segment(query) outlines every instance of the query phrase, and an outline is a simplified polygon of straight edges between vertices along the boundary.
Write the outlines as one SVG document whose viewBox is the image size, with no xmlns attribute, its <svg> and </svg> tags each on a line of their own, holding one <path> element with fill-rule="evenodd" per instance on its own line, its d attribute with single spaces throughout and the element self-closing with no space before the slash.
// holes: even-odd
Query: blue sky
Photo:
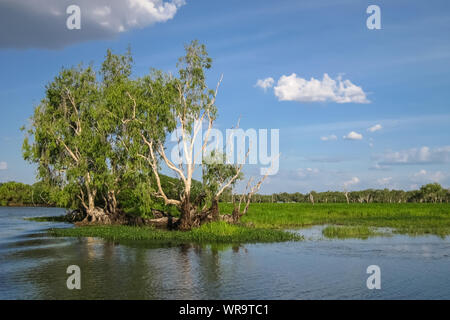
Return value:
<svg viewBox="0 0 450 320">
<path fill-rule="evenodd" d="M 216 127 L 223 129 L 233 126 L 241 116 L 241 128 L 280 128 L 280 169 L 277 175 L 271 176 L 263 187 L 262 192 L 300 192 L 368 188 L 415 188 L 425 183 L 436 181 L 450 188 L 450 3 L 446 1 L 356 0 L 278 1 L 175 1 L 172 7 L 164 7 L 164 2 L 145 0 L 116 1 L 69 1 L 41 0 L 39 10 L 19 4 L 27 1 L 0 0 L 0 102 L 0 181 L 14 180 L 33 183 L 35 167 L 22 160 L 21 147 L 23 136 L 19 129 L 32 114 L 34 108 L 43 97 L 45 84 L 51 80 L 63 66 L 76 65 L 80 62 L 100 64 L 108 47 L 120 54 L 130 45 L 134 56 L 136 76 L 143 75 L 152 67 L 175 72 L 176 59 L 183 54 L 183 45 L 195 38 L 205 44 L 214 62 L 208 78 L 213 88 L 222 73 L 224 77 L 218 96 L 219 117 Z M 65 24 L 67 4 L 79 4 L 82 15 L 82 30 L 66 30 Z M 369 30 L 366 26 L 366 8 L 373 3 L 381 8 L 381 30 Z M 324 74 L 338 85 L 345 80 L 351 81 L 350 89 L 360 90 L 344 102 L 342 91 L 329 91 Z M 148 2 L 160 6 L 159 14 L 135 8 Z M 274 81 L 265 90 L 256 85 L 257 81 L 270 78 Z M 100 29 L 95 17 L 100 17 L 111 27 Z M 110 4 L 110 9 L 103 14 L 96 10 Z M 245 170 L 250 175 L 258 169 L 250 166 Z M 126 27 L 121 33 L 114 28 L 118 25 Z M 20 18 L 32 14 L 33 20 Z M 298 83 L 307 84 L 299 90 Z M 53 20 L 49 19 L 48 12 L 52 12 Z"/>
</svg>

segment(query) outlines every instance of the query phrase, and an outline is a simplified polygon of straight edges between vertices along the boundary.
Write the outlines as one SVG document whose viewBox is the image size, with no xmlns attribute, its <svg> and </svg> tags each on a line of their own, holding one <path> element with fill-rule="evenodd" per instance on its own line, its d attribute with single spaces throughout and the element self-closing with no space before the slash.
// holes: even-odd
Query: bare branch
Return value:
<svg viewBox="0 0 450 320">
<path fill-rule="evenodd" d="M 168 205 L 170 204 L 179 206 L 181 203 L 179 200 L 169 199 L 164 192 L 161 183 L 157 165 L 157 160 L 154 154 L 153 147 L 153 143 L 148 141 L 145 137 L 145 136 L 142 135 L 143 141 L 147 144 L 149 148 L 149 152 L 151 159 L 140 154 L 137 155 L 147 160 L 150 165 L 155 176 L 156 181 L 158 189 L 158 197 L 164 199 L 165 204 Z"/>
</svg>

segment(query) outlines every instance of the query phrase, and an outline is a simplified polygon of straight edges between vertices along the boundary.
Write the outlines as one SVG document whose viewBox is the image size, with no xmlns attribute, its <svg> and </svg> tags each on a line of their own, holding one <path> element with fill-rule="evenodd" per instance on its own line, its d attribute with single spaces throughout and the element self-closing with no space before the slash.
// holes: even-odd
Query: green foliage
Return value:
<svg viewBox="0 0 450 320">
<path fill-rule="evenodd" d="M 444 189 L 443 189 L 441 185 L 437 183 L 431 183 L 433 184 L 428 184 L 421 187 L 419 192 L 420 198 L 421 199 L 425 202 L 442 202 L 442 200 L 446 198 L 448 191 Z"/>
<path fill-rule="evenodd" d="M 138 213 L 148 212 L 155 199 L 149 195 L 154 192 L 152 185 L 152 172 L 139 155 L 148 153 L 148 146 L 142 143 L 142 134 L 149 139 L 164 140 L 168 131 L 173 130 L 174 124 L 170 119 L 169 106 L 174 96 L 174 85 L 167 75 L 155 70 L 150 75 L 131 80 L 132 68 L 132 59 L 130 51 L 123 55 L 115 55 L 109 49 L 100 70 L 96 72 L 91 66 L 87 67 L 80 66 L 62 70 L 46 87 L 45 97 L 35 111 L 23 145 L 23 155 L 26 160 L 38 164 L 38 178 L 45 187 L 57 190 L 48 196 L 52 202 L 64 206 L 70 206 L 85 210 L 92 210 L 96 207 L 106 208 L 113 213 L 121 203 L 117 201 L 121 191 L 136 202 L 131 206 L 128 200 L 125 204 Z"/>
<path fill-rule="evenodd" d="M 0 203 L 2 206 L 11 205 L 28 205 L 33 203 L 33 187 L 22 183 L 14 182 L 8 182 L 0 185 Z"/>
<path fill-rule="evenodd" d="M 38 178 L 50 186 L 57 186 L 62 190 L 73 191 L 77 186 L 80 190 L 72 194 L 71 201 L 84 200 L 84 194 L 95 197 L 97 190 L 103 187 L 105 173 L 108 169 L 106 157 L 109 151 L 105 136 L 98 126 L 98 109 L 100 105 L 101 96 L 95 73 L 91 67 L 84 68 L 81 64 L 78 68 L 63 69 L 55 79 L 46 86 L 46 94 L 40 105 L 36 107 L 34 115 L 31 120 L 32 124 L 27 133 L 34 140 L 31 144 L 27 137 L 23 143 L 24 159 L 38 164 Z"/>
<path fill-rule="evenodd" d="M 217 112 L 217 107 L 213 104 L 214 98 L 214 90 L 209 90 L 206 81 L 205 71 L 211 68 L 212 60 L 208 55 L 205 45 L 201 44 L 196 40 L 185 46 L 186 55 L 180 58 L 177 65 L 179 72 L 179 79 L 176 80 L 175 85 L 177 89 L 184 88 L 180 91 L 184 93 L 182 101 L 179 101 L 174 107 L 174 115 L 181 115 L 185 130 L 191 131 L 194 121 L 200 119 L 202 112 L 208 113 L 214 119 Z"/>
<path fill-rule="evenodd" d="M 236 185 L 236 183 L 243 179 L 243 173 L 238 171 L 238 166 L 231 164 L 226 164 L 226 158 L 224 153 L 220 153 L 215 150 L 210 153 L 210 155 L 204 158 L 203 169 L 203 184 L 209 200 L 218 192 L 220 187 L 230 180 L 236 175 L 239 176 L 230 184 L 229 189 Z"/>
</svg>

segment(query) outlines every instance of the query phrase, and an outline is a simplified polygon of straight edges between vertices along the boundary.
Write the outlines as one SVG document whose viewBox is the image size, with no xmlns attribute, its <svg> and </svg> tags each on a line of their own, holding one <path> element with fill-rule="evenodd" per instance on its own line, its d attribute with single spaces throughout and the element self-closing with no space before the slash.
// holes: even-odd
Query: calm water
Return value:
<svg viewBox="0 0 450 320">
<path fill-rule="evenodd" d="M 450 299 L 450 238 L 442 239 L 433 236 L 417 237 L 398 236 L 365 240 L 325 240 L 320 237 L 320 227 L 302 231 L 308 240 L 304 242 L 244 245 L 239 247 L 223 246 L 219 247 L 197 246 L 155 247 L 138 243 L 114 243 L 92 238 L 78 239 L 49 237 L 44 233 L 47 228 L 57 226 L 71 227 L 70 225 L 58 223 L 43 223 L 24 221 L 23 217 L 61 215 L 65 210 L 50 208 L 0 208 L 0 299 L 231 299 Z M 373 264 L 381 267 L 381 290 L 368 290 L 366 286 L 366 267 Z M 66 285 L 66 267 L 74 264 L 81 268 L 81 290 L 67 290 Z"/>
</svg>

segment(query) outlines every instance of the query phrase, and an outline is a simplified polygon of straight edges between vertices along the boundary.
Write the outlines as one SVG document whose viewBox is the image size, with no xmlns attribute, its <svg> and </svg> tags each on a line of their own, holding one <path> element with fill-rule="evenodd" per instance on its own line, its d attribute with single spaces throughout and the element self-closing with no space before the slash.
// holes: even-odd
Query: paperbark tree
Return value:
<svg viewBox="0 0 450 320">
<path fill-rule="evenodd" d="M 177 146 L 182 149 L 183 161 L 175 164 L 167 155 L 164 147 L 165 140 L 156 133 L 153 127 L 148 127 L 146 123 L 141 123 L 132 136 L 140 135 L 140 140 L 146 148 L 145 152 L 138 150 L 137 155 L 148 163 L 154 173 L 157 191 L 156 196 L 162 199 L 166 205 L 175 205 L 179 210 L 181 215 L 176 226 L 182 230 L 187 230 L 202 223 L 208 214 L 199 207 L 204 201 L 205 195 L 200 194 L 194 198 L 192 192 L 193 175 L 196 168 L 194 149 L 194 143 L 200 131 L 203 120 L 208 122 L 208 126 L 204 143 L 198 152 L 203 152 L 215 119 L 217 111 L 215 103 L 220 80 L 215 90 L 210 90 L 206 84 L 205 71 L 211 67 L 211 59 L 207 54 L 205 46 L 195 41 L 186 47 L 186 55 L 178 60 L 179 76 L 175 78 L 159 73 L 149 81 L 150 91 L 157 92 L 160 96 L 152 96 L 154 100 L 160 101 L 159 111 L 163 110 L 164 118 L 167 122 L 165 128 L 167 133 L 171 133 L 177 127 L 181 128 Z M 159 158 L 170 169 L 174 172 L 182 183 L 183 187 L 181 194 L 176 198 L 169 198 L 162 186 L 159 171 Z M 158 86 L 158 91 L 153 87 Z M 165 111 L 170 111 L 168 115 Z"/>
<path fill-rule="evenodd" d="M 33 137 L 32 145 L 26 137 L 23 147 L 25 159 L 38 164 L 38 176 L 45 181 L 57 184 L 62 188 L 77 190 L 73 195 L 77 198 L 80 205 L 91 221 L 105 220 L 105 212 L 96 206 L 96 199 L 103 182 L 101 178 L 107 168 L 105 156 L 108 152 L 108 145 L 104 136 L 96 130 L 96 109 L 99 105 L 100 94 L 97 85 L 95 73 L 91 67 L 85 68 L 80 67 L 70 69 L 63 69 L 57 77 L 46 88 L 46 96 L 36 109 L 31 121 L 31 127 L 28 131 L 28 135 Z"/>
<path fill-rule="evenodd" d="M 148 81 L 153 105 L 158 105 L 157 109 L 165 123 L 164 129 L 167 134 L 172 133 L 175 128 L 180 128 L 176 143 L 182 159 L 179 163 L 174 162 L 166 153 L 164 136 L 154 132 L 155 126 L 149 125 L 138 111 L 134 119 L 127 119 L 136 126 L 129 140 L 139 143 L 145 148 L 136 147 L 136 156 L 144 160 L 152 169 L 155 179 L 156 196 L 164 201 L 165 205 L 172 205 L 177 207 L 180 213 L 180 217 L 176 224 L 177 229 L 188 230 L 205 222 L 219 219 L 218 201 L 223 192 L 232 186 L 241 178 L 243 165 L 236 166 L 225 164 L 221 160 L 217 163 L 205 161 L 195 164 L 199 151 L 203 156 L 211 156 L 204 153 L 217 114 L 216 99 L 222 76 L 218 82 L 215 90 L 209 89 L 206 83 L 205 71 L 211 67 L 212 60 L 207 54 L 205 46 L 195 41 L 185 47 L 186 55 L 178 60 L 178 77 L 167 76 L 160 72 Z M 169 197 L 161 184 L 159 169 L 160 160 L 177 176 L 182 185 L 182 189 L 178 197 Z M 203 177 L 203 182 L 200 192 L 192 193 L 194 171 L 200 167 Z M 208 124 L 200 150 L 194 150 L 195 142 L 201 132 L 203 121 Z M 220 149 L 218 154 L 212 156 L 224 157 Z"/>
<path fill-rule="evenodd" d="M 120 212 L 117 197 L 123 188 L 132 181 L 138 171 L 133 167 L 127 150 L 121 142 L 124 130 L 122 118 L 111 115 L 123 110 L 131 109 L 135 102 L 124 93 L 137 87 L 137 80 L 130 80 L 132 59 L 130 54 L 122 55 L 114 55 L 109 50 L 98 77 L 92 66 L 64 69 L 46 86 L 45 97 L 35 111 L 23 145 L 24 159 L 38 164 L 38 177 L 47 184 L 56 186 L 70 196 L 78 209 L 86 214 L 85 222 L 96 223 L 112 223 Z"/>
</svg>

